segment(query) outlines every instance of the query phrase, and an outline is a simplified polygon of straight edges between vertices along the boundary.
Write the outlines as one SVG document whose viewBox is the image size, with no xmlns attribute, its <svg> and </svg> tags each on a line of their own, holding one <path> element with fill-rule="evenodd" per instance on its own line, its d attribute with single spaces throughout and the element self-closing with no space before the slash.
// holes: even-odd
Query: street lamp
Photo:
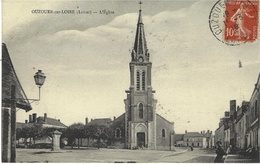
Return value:
<svg viewBox="0 0 260 164">
<path fill-rule="evenodd" d="M 35 73 L 34 78 L 36 85 L 40 86 L 39 87 L 39 88 L 44 84 L 46 76 L 45 76 L 43 72 L 42 74 L 42 70 L 37 70 L 39 71 Z"/>
<path fill-rule="evenodd" d="M 38 101 L 40 100 L 40 89 L 43 84 L 44 84 L 45 80 L 46 77 L 42 71 L 43 70 L 37 70 L 39 71 L 35 73 L 34 78 L 36 84 L 39 88 L 39 99 L 37 100 L 37 99 L 33 101 Z"/>
<path fill-rule="evenodd" d="M 46 77 L 42 71 L 43 70 L 38 70 L 38 72 L 36 72 L 34 76 L 35 84 L 38 86 L 39 90 L 39 98 L 37 99 L 22 99 L 25 100 L 31 100 L 31 102 L 29 102 L 30 104 L 36 101 L 40 101 L 40 89 L 43 84 L 44 84 L 45 80 Z"/>
</svg>

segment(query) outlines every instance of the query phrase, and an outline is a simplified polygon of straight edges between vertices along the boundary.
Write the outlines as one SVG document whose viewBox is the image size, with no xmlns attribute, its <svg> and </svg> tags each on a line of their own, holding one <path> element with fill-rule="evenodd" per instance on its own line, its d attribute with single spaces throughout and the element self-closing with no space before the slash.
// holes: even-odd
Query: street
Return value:
<svg viewBox="0 0 260 164">
<path fill-rule="evenodd" d="M 78 149 L 62 150 L 58 152 L 54 152 L 47 149 L 17 149 L 17 157 L 16 162 L 24 162 L 28 163 L 35 162 L 41 162 L 62 163 L 66 162 L 73 163 L 118 163 L 135 163 L 133 162 L 142 163 L 212 163 L 214 159 L 215 155 L 212 150 L 194 149 L 194 151 L 189 151 L 185 148 L 177 148 L 176 151 L 166 151 L 144 150 L 137 150 L 115 149 L 88 149 Z"/>
</svg>

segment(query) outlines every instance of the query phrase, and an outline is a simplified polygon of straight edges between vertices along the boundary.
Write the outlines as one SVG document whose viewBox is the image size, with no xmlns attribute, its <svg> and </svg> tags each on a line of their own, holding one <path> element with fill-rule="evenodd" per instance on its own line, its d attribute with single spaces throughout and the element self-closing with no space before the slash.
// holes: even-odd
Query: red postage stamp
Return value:
<svg viewBox="0 0 260 164">
<path fill-rule="evenodd" d="M 226 7 L 225 13 L 224 30 L 224 38 L 225 42 L 251 42 L 255 41 L 258 37 L 258 7 L 259 3 L 258 0 L 227 0 L 225 1 Z"/>
</svg>

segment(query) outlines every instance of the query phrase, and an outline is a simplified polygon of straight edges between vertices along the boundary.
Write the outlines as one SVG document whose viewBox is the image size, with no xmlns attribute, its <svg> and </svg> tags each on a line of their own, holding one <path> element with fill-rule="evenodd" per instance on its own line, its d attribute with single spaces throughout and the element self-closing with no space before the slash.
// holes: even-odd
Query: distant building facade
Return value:
<svg viewBox="0 0 260 164">
<path fill-rule="evenodd" d="M 35 113 L 31 114 L 33 115 L 29 115 L 29 121 L 25 119 L 25 123 L 16 122 L 16 129 L 21 129 L 24 127 L 32 127 L 35 125 L 40 128 L 45 128 L 60 129 L 66 129 L 67 127 L 66 125 L 59 121 L 61 120 L 47 117 L 47 113 L 44 113 L 44 116 L 37 117 L 37 114 Z M 32 138 L 21 138 L 17 140 L 17 145 L 26 144 L 26 145 L 39 144 L 52 144 L 52 138 L 48 136 L 43 136 L 40 138 L 35 138 L 35 140 Z"/>
<path fill-rule="evenodd" d="M 249 108 L 247 116 L 248 116 L 248 127 L 247 136 L 248 140 L 247 145 L 250 145 L 259 151 L 260 141 L 260 135 L 259 124 L 260 114 L 259 116 L 260 110 L 260 103 L 259 105 L 260 99 L 260 93 L 259 95 L 260 89 L 260 75 L 259 73 L 258 79 L 249 102 Z"/>
<path fill-rule="evenodd" d="M 185 146 L 200 147 L 204 146 L 203 145 L 203 137 L 204 139 L 203 135 L 198 132 L 189 132 L 185 131 L 184 137 L 184 141 L 183 142 Z"/>
<path fill-rule="evenodd" d="M 215 141 L 223 141 L 223 126 L 224 128 L 224 142 L 223 142 L 225 149 L 230 143 L 234 147 L 241 149 L 246 149 L 251 146 L 252 146 L 254 150 L 258 151 L 259 155 L 260 135 L 259 123 L 260 115 L 260 110 L 259 106 L 260 98 L 260 72 L 251 97 L 249 101 L 243 101 L 240 106 L 236 106 L 236 101 L 231 99 L 230 104 L 230 111 L 225 113 L 225 117 L 221 119 L 218 129 L 215 132 Z"/>
<path fill-rule="evenodd" d="M 188 146 L 203 148 L 212 148 L 214 145 L 214 137 L 212 133 L 213 132 L 208 130 L 205 132 L 206 131 L 201 131 L 201 133 L 197 132 L 187 132 L 187 130 L 186 129 L 185 134 L 177 134 L 173 135 L 173 142 L 175 146 L 180 147 L 190 147 Z"/>
</svg>

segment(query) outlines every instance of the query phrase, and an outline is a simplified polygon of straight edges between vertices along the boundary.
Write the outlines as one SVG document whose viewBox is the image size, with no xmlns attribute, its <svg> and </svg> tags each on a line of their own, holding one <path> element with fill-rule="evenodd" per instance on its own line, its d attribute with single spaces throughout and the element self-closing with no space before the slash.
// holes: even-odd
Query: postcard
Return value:
<svg viewBox="0 0 260 164">
<path fill-rule="evenodd" d="M 80 163 L 156 163 L 175 163 L 232 162 L 259 161 L 260 129 L 260 117 L 259 70 L 260 66 L 259 23 L 259 0 L 253 0 L 135 0 L 101 0 L 97 1 L 87 0 L 2 0 L 2 7 L 2 162 L 42 162 L 61 163 L 65 162 Z"/>
</svg>

